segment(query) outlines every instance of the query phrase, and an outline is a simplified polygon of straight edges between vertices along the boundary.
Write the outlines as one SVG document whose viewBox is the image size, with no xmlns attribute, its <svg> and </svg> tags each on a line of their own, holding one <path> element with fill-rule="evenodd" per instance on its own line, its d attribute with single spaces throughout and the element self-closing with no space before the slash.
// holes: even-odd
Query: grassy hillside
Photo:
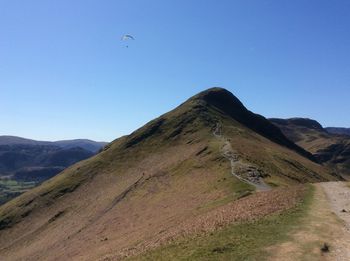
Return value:
<svg viewBox="0 0 350 261">
<path fill-rule="evenodd" d="M 191 220 L 199 220 L 207 215 L 215 215 L 222 208 L 228 207 L 236 201 L 246 199 L 254 206 L 259 206 L 260 194 L 255 194 L 258 187 L 254 182 L 248 183 L 244 180 L 260 180 L 269 187 L 290 186 L 302 183 L 335 180 L 337 177 L 331 175 L 328 169 L 310 160 L 307 153 L 287 139 L 279 130 L 263 117 L 249 112 L 233 95 L 222 89 L 214 88 L 195 96 L 174 110 L 150 122 L 130 135 L 116 140 L 93 158 L 78 163 L 36 188 L 0 207 L 0 256 L 14 260 L 23 258 L 27 260 L 56 259 L 112 260 L 125 254 L 140 251 L 146 246 L 150 249 L 157 247 L 157 242 L 182 235 Z M 281 209 L 269 208 L 268 214 L 285 209 L 285 204 L 281 201 Z M 269 207 L 276 192 L 259 192 L 271 196 L 271 200 L 267 200 Z M 215 132 L 220 122 L 220 135 Z M 251 215 L 253 208 L 246 212 L 247 217 Z"/>
<path fill-rule="evenodd" d="M 291 188 L 297 192 L 288 199 L 294 198 L 294 204 L 287 204 L 285 209 L 279 211 L 269 215 L 254 219 L 241 222 L 235 222 L 209 233 L 203 233 L 189 237 L 175 240 L 170 243 L 134 256 L 128 260 L 238 260 L 268 260 L 272 253 L 268 248 L 276 244 L 290 240 L 290 234 L 297 229 L 299 223 L 309 210 L 313 195 L 314 188 L 310 186 Z M 291 191 L 289 188 L 281 201 L 285 202 Z"/>
</svg>

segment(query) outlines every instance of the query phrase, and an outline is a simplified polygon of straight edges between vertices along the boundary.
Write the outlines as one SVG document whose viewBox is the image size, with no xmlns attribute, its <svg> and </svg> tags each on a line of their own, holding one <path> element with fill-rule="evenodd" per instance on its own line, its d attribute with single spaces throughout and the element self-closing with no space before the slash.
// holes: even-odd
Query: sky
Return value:
<svg viewBox="0 0 350 261">
<path fill-rule="evenodd" d="M 266 117 L 309 117 L 317 120 L 324 126 L 337 126 L 350 127 L 350 33 L 350 1 L 346 0 L 183 0 L 30 0 L 0 0 L 0 135 L 13 135 L 42 140 L 55 140 L 81 138 L 108 141 L 129 133 L 156 117 L 172 109 L 196 93 L 214 86 L 224 87 L 235 94 L 249 109 Z M 135 41 L 124 42 L 120 39 L 125 33 L 135 36 Z"/>
</svg>

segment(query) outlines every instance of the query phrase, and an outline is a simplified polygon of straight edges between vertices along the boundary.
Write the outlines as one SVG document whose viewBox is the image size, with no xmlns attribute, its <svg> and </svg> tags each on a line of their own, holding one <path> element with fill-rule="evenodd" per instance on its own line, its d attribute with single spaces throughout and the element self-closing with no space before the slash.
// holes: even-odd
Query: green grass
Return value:
<svg viewBox="0 0 350 261">
<path fill-rule="evenodd" d="M 244 261 L 253 260 L 266 260 L 270 254 L 266 251 L 267 247 L 289 240 L 288 234 L 297 228 L 298 224 L 302 217 L 306 215 L 313 197 L 314 190 L 313 186 L 308 185 L 308 189 L 302 201 L 295 207 L 280 214 L 276 214 L 251 223 L 244 223 L 236 225 L 231 225 L 223 229 L 207 235 L 178 241 L 132 258 L 132 260 L 240 260 Z"/>
</svg>

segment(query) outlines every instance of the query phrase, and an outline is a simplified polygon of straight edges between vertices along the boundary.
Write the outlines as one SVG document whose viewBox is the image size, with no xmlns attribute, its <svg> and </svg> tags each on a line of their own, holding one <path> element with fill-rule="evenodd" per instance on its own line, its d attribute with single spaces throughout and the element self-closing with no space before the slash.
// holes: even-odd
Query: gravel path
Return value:
<svg viewBox="0 0 350 261">
<path fill-rule="evenodd" d="M 339 218 L 343 220 L 348 231 L 350 232 L 350 187 L 348 187 L 347 183 L 343 182 L 326 182 L 328 183 L 323 183 L 321 184 L 329 200 L 329 202 L 334 212 Z"/>
<path fill-rule="evenodd" d="M 329 260 L 344 261 L 350 261 L 350 189 L 346 182 L 328 182 L 326 183 L 320 183 L 325 193 L 330 207 L 334 214 L 343 221 L 342 231 L 339 231 L 334 243 L 333 243 L 335 250 L 332 256 Z"/>
</svg>

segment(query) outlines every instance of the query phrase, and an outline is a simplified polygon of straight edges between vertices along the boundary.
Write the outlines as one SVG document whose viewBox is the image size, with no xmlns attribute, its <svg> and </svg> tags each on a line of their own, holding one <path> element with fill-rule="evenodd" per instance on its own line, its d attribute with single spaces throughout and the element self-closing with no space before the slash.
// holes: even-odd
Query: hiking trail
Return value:
<svg viewBox="0 0 350 261">
<path fill-rule="evenodd" d="M 233 149 L 230 142 L 222 133 L 222 127 L 220 123 L 217 123 L 213 133 L 215 137 L 223 142 L 223 145 L 221 149 L 223 155 L 226 159 L 230 161 L 231 167 L 231 174 L 235 177 L 244 182 L 254 186 L 258 191 L 266 191 L 271 189 L 271 187 L 267 185 L 264 181 L 261 176 L 262 176 L 259 170 L 255 167 L 249 164 L 243 162 L 239 159 L 239 155 Z M 244 176 L 236 172 L 238 168 L 244 169 Z"/>
</svg>

